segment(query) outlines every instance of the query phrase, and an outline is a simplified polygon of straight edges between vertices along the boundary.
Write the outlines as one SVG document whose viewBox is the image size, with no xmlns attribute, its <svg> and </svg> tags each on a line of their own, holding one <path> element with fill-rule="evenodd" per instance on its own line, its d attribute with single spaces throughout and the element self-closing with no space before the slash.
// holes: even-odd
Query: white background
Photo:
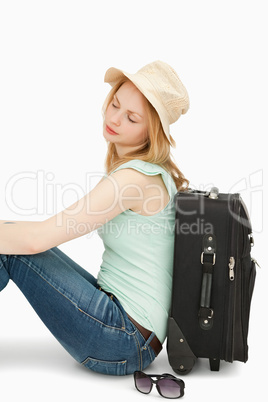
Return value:
<svg viewBox="0 0 268 402">
<path fill-rule="evenodd" d="M 29 220 L 42 220 L 66 207 L 90 190 L 103 171 L 106 144 L 102 136 L 101 105 L 110 87 L 102 82 L 106 69 L 113 66 L 134 72 L 147 63 L 160 59 L 174 66 L 190 94 L 191 108 L 172 128 L 172 133 L 177 142 L 177 147 L 173 154 L 179 166 L 194 188 L 207 189 L 213 184 L 219 187 L 222 192 L 240 192 L 247 204 L 253 221 L 255 244 L 253 255 L 263 268 L 258 270 L 252 305 L 249 338 L 250 351 L 248 363 L 222 364 L 220 373 L 210 373 L 207 361 L 199 361 L 191 373 L 183 378 L 186 383 L 185 400 L 225 401 L 236 396 L 248 402 L 256 395 L 266 394 L 267 334 L 267 274 L 265 256 L 265 186 L 267 162 L 265 138 L 267 134 L 267 70 L 267 17 L 265 1 L 163 0 L 70 1 L 66 0 L 26 1 L 0 0 L 0 219 Z M 1 395 L 10 401 L 26 397 L 28 401 L 63 400 L 91 400 L 93 396 L 115 400 L 145 400 L 146 396 L 138 393 L 134 388 L 132 376 L 121 378 L 108 377 L 92 373 L 81 367 L 62 349 L 43 325 L 12 282 L 0 295 L 0 369 Z M 96 276 L 102 255 L 102 244 L 95 234 L 64 244 L 60 248 Z M 171 372 L 165 348 L 147 372 Z M 155 389 L 148 398 L 159 398 Z"/>
</svg>

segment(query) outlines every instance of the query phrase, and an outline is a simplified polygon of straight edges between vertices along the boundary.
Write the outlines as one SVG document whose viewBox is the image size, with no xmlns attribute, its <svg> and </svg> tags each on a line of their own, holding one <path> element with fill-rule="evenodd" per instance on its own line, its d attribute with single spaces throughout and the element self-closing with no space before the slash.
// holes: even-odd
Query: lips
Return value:
<svg viewBox="0 0 268 402">
<path fill-rule="evenodd" d="M 118 135 L 118 133 L 117 133 L 111 129 L 107 124 L 106 126 L 106 130 L 109 134 L 114 135 Z"/>
</svg>

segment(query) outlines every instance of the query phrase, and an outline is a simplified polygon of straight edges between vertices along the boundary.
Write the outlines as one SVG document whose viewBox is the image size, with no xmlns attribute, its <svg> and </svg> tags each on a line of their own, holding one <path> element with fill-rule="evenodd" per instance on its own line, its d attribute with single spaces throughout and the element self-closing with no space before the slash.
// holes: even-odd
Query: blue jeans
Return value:
<svg viewBox="0 0 268 402">
<path fill-rule="evenodd" d="M 150 364 L 155 358 L 155 354 L 149 343 L 151 339 L 146 340 L 130 320 L 118 300 L 110 297 L 99 289 L 96 279 L 56 247 L 47 251 L 33 255 L 0 255 L 0 291 L 4 289 L 10 278 L 17 285 L 46 326 L 61 344 L 79 363 L 96 372 L 113 375 L 124 375 L 131 374 L 136 370 L 142 370 Z"/>
</svg>

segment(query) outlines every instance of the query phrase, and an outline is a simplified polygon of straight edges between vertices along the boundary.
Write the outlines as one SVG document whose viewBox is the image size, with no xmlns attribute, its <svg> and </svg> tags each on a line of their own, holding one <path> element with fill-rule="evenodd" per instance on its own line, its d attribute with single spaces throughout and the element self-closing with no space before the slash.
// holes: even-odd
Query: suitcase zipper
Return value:
<svg viewBox="0 0 268 402">
<path fill-rule="evenodd" d="M 235 259 L 234 257 L 230 257 L 229 262 L 229 277 L 230 281 L 234 281 L 235 276 L 234 271 L 235 263 Z"/>
<path fill-rule="evenodd" d="M 261 267 L 255 258 L 251 258 L 252 262 L 253 261 L 260 269 Z"/>
<path fill-rule="evenodd" d="M 234 243 L 231 243 L 229 250 L 230 254 L 228 266 L 229 281 L 229 292 L 227 300 L 227 309 L 228 313 L 227 317 L 226 343 L 225 348 L 225 360 L 229 362 L 233 362 L 234 333 L 234 327 L 235 295 L 235 274 L 234 269 L 236 261 L 235 258 L 237 257 L 235 251 Z M 233 201 L 231 207 L 231 214 L 233 214 L 231 221 L 231 231 L 230 233 L 231 237 L 231 241 L 235 241 L 237 234 L 237 227 L 238 223 L 235 218 L 238 214 L 239 204 L 237 196 L 234 196 Z"/>
</svg>

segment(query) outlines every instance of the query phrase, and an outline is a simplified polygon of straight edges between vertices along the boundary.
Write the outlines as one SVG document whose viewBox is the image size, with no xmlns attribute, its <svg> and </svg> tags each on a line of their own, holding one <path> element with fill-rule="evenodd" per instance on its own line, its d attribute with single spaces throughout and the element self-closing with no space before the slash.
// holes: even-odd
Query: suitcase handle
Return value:
<svg viewBox="0 0 268 402">
<path fill-rule="evenodd" d="M 203 237 L 203 250 L 201 254 L 201 258 L 202 270 L 203 273 L 202 278 L 201 295 L 200 299 L 199 320 L 200 327 L 205 330 L 210 330 L 213 325 L 213 310 L 211 307 L 211 300 L 212 282 L 214 266 L 216 261 L 216 236 L 212 234 L 208 234 Z"/>
</svg>

